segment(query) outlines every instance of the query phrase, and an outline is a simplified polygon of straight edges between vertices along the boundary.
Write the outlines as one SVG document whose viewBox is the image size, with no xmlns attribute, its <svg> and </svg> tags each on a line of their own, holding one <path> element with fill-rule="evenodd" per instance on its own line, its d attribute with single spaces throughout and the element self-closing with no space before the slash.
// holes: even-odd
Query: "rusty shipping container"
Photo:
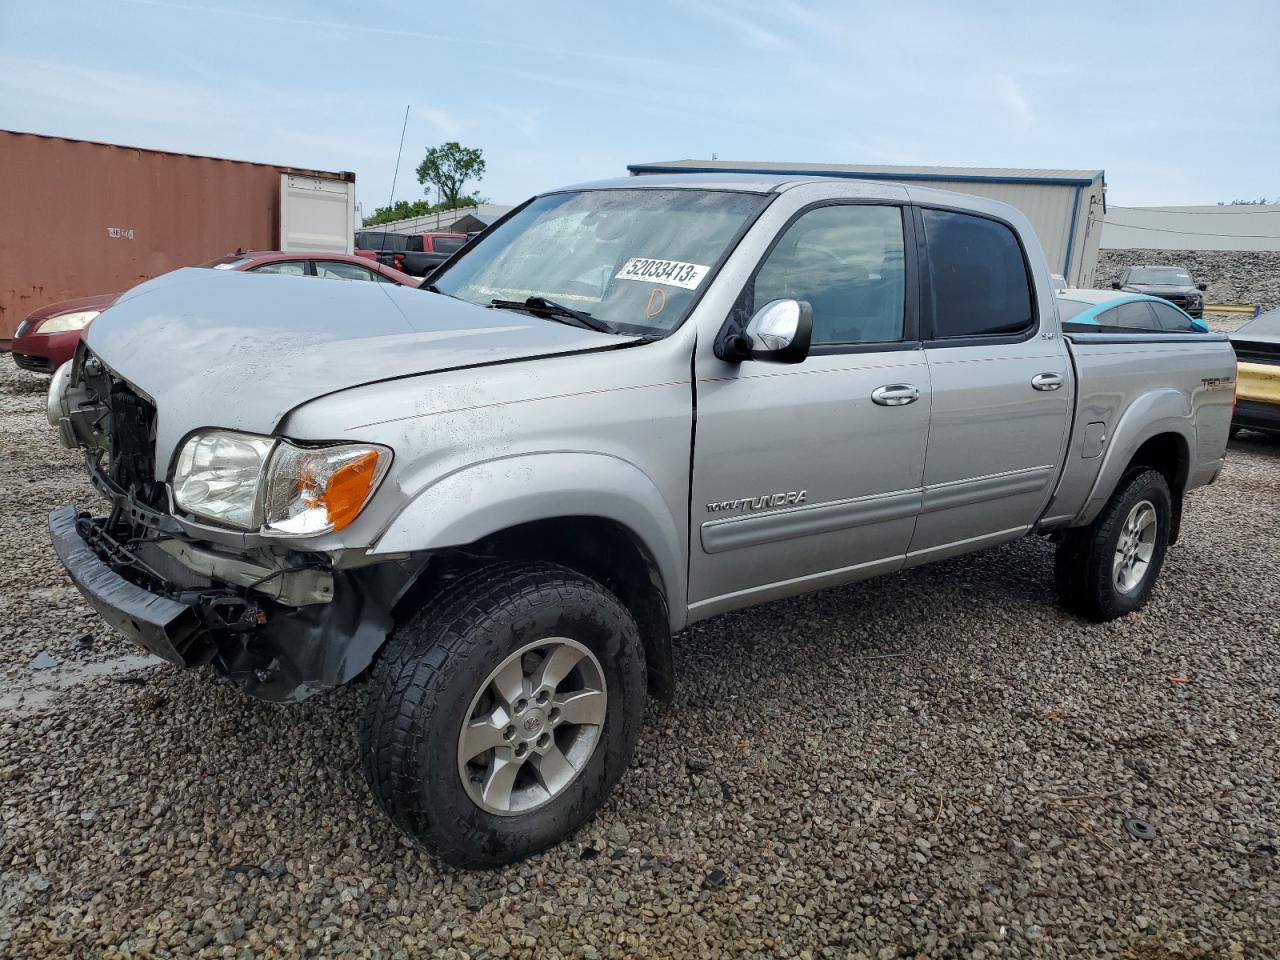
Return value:
<svg viewBox="0 0 1280 960">
<path fill-rule="evenodd" d="M 354 175 L 182 154 L 0 130 L 0 346 L 6 343 L 26 314 L 49 303 L 77 297 L 118 292 L 176 268 L 198 264 L 243 249 L 276 249 L 281 235 L 281 174 L 354 184 Z"/>
</svg>

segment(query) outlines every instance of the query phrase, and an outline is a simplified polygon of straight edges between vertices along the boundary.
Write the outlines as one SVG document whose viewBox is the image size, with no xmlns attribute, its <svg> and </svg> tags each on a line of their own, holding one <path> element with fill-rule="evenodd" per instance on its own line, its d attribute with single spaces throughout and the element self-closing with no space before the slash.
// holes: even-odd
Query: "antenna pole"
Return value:
<svg viewBox="0 0 1280 960">
<path fill-rule="evenodd" d="M 410 106 L 407 104 L 401 135 L 391 189 L 391 194 L 389 198 L 388 212 L 393 205 L 394 201 L 395 184 L 398 177 L 398 170 L 402 153 Z"/>
</svg>

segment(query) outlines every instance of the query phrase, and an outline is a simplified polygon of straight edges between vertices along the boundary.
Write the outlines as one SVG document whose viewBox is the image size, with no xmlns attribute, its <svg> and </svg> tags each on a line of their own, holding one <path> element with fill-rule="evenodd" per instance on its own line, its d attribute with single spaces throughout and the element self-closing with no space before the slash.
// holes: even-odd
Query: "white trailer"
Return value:
<svg viewBox="0 0 1280 960">
<path fill-rule="evenodd" d="M 342 180 L 281 173 L 280 178 L 280 227 L 279 250 L 318 251 L 351 254 L 354 248 L 355 212 L 355 184 L 353 180 Z"/>
</svg>

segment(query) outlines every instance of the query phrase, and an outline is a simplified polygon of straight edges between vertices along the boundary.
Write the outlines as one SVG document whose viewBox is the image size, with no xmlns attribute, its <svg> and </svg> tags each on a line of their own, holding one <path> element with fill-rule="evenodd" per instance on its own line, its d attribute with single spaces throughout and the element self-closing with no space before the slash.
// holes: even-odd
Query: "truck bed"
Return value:
<svg viewBox="0 0 1280 960">
<path fill-rule="evenodd" d="M 1162 432 L 1174 432 L 1186 440 L 1184 490 L 1211 482 L 1220 469 L 1232 415 L 1236 366 L 1235 356 L 1227 336 L 1215 334 L 1118 333 L 1064 333 L 1076 380 L 1073 420 L 1063 471 L 1053 497 L 1039 525 L 1041 530 L 1090 522 L 1101 509 L 1118 480 L 1118 474 L 1146 437 Z"/>
</svg>

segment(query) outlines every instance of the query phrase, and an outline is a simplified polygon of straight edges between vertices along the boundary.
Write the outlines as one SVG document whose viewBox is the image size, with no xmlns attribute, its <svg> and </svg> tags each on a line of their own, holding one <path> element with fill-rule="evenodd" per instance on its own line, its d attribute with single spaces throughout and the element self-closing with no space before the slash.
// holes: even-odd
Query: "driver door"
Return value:
<svg viewBox="0 0 1280 960">
<path fill-rule="evenodd" d="M 920 507 L 930 406 L 930 374 L 918 338 L 913 224 L 904 207 L 890 203 L 829 202 L 808 207 L 793 218 L 764 257 L 743 293 L 738 308 L 748 316 L 772 299 L 808 300 L 813 309 L 813 339 L 809 356 L 799 364 L 782 364 L 748 360 L 736 365 L 716 359 L 709 343 L 700 343 L 696 358 L 697 398 L 690 525 L 690 609 L 692 618 L 901 568 Z M 886 403 L 885 388 L 895 388 L 896 403 Z"/>
</svg>

